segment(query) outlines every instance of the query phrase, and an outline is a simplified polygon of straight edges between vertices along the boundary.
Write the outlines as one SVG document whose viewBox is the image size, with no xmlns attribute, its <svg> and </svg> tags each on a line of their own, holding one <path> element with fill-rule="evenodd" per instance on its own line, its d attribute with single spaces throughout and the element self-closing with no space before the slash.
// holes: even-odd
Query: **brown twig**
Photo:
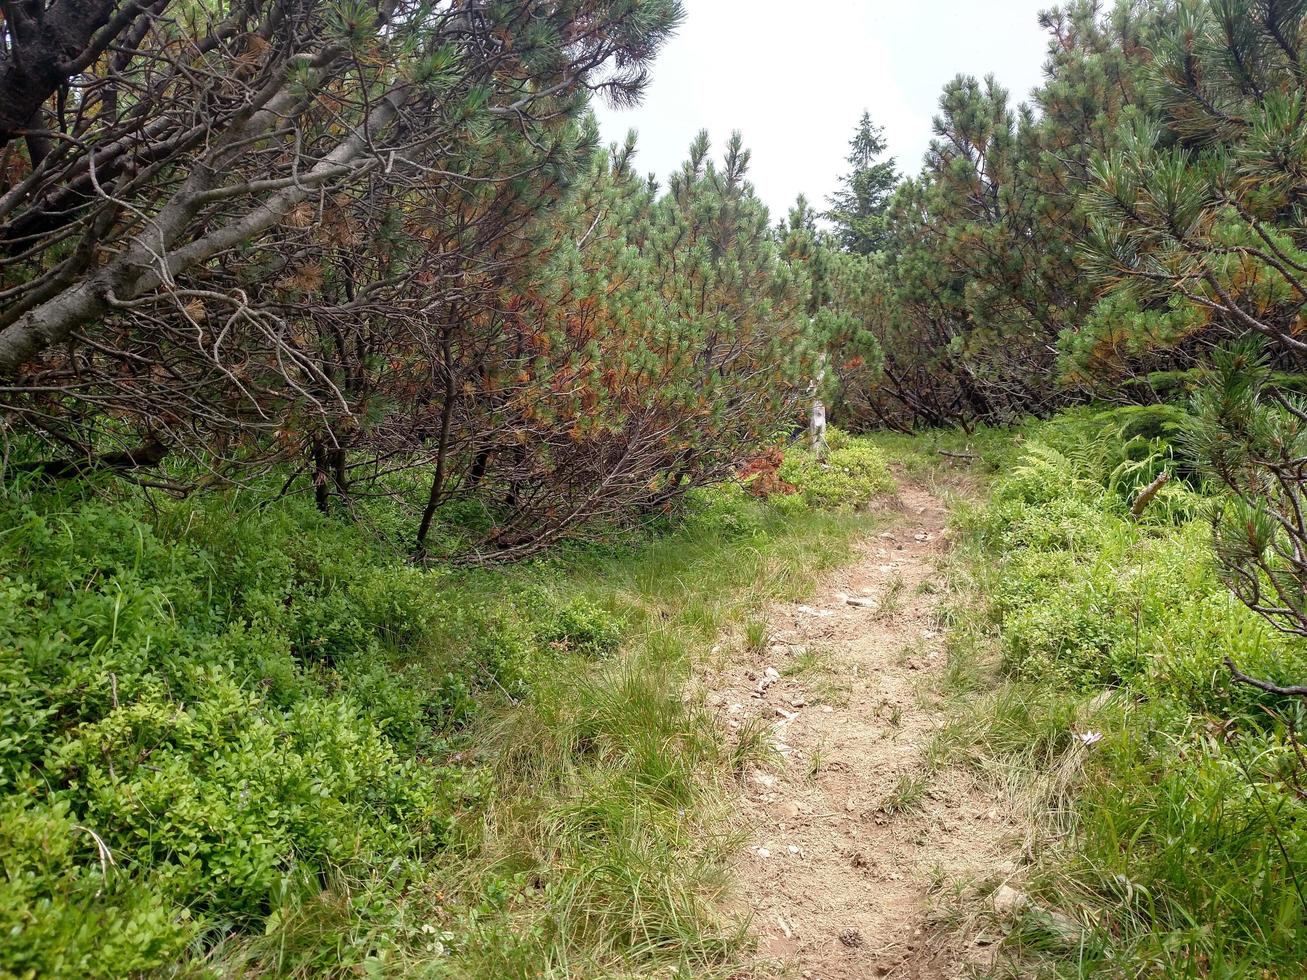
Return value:
<svg viewBox="0 0 1307 980">
<path fill-rule="evenodd" d="M 1229 656 L 1225 656 L 1224 661 L 1235 681 L 1239 682 L 1263 691 L 1283 696 L 1290 696 L 1307 698 L 1307 685 L 1279 686 L 1263 680 L 1249 676 L 1240 670 Z"/>
</svg>

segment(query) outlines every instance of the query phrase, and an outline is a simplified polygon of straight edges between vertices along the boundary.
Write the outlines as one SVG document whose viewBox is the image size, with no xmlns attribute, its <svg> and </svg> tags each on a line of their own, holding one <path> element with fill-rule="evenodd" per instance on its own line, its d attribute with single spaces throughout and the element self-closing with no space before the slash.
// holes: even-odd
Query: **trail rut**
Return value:
<svg viewBox="0 0 1307 980">
<path fill-rule="evenodd" d="M 834 980 L 869 977 L 951 978 L 968 975 L 970 967 L 986 959 L 986 938 L 933 927 L 934 894 L 995 874 L 1018 824 L 1004 803 L 964 770 L 930 765 L 928 746 L 942 715 L 932 681 L 945 665 L 940 558 L 947 548 L 947 508 L 930 490 L 907 481 L 886 511 L 886 527 L 860 543 L 856 561 L 832 574 L 807 601 L 772 608 L 770 644 L 708 678 L 710 702 L 735 732 L 764 718 L 781 764 L 746 772 L 737 804 L 749 839 L 738 860 L 738 902 L 750 917 L 758 951 L 741 977 L 801 976 Z"/>
</svg>

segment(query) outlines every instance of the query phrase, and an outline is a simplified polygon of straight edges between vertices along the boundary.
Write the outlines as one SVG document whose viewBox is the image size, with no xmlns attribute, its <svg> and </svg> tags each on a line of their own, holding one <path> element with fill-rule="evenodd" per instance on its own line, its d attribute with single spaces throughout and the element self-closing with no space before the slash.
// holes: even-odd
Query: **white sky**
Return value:
<svg viewBox="0 0 1307 980">
<path fill-rule="evenodd" d="M 753 154 L 749 176 L 775 218 L 783 216 L 801 191 L 820 209 L 846 169 L 847 144 L 864 109 L 882 126 L 900 171 L 915 174 L 931 137 L 931 124 L 943 84 L 960 72 L 981 77 L 992 72 L 1019 103 L 1041 80 L 1047 38 L 1037 23 L 1038 12 L 1055 0 L 685 0 L 686 20 L 652 67 L 652 82 L 640 107 L 622 110 L 596 106 L 605 143 L 620 140 L 632 126 L 639 132 L 638 170 L 664 179 L 683 161 L 692 138 L 701 128 L 710 131 L 716 156 L 732 130 L 739 129 Z"/>
</svg>

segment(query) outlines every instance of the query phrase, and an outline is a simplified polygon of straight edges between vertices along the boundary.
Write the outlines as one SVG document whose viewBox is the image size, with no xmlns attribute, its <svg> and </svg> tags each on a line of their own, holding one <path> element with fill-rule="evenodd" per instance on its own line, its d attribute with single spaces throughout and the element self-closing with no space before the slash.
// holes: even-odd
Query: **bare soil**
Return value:
<svg viewBox="0 0 1307 980">
<path fill-rule="evenodd" d="M 897 499 L 884 507 L 888 525 L 859 544 L 856 562 L 833 573 L 808 601 L 770 610 L 771 639 L 765 649 L 742 654 L 707 678 L 708 701 L 737 733 L 764 718 L 780 762 L 744 773 L 737 807 L 748 839 L 738 858 L 737 909 L 749 915 L 757 953 L 741 977 L 800 976 L 827 979 L 876 977 L 949 978 L 969 975 L 988 960 L 989 939 L 962 926 L 942 927 L 942 913 L 977 881 L 998 879 L 1019 823 L 1007 802 L 962 769 L 930 764 L 929 745 L 942 716 L 936 678 L 946 661 L 939 611 L 944 598 L 940 562 L 948 547 L 947 508 L 930 490 L 904 480 Z"/>
</svg>

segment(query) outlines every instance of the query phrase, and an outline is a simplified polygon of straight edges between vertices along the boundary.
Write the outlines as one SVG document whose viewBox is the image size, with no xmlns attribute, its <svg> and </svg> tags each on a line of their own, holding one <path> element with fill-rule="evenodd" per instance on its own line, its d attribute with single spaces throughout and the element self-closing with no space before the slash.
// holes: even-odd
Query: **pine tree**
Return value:
<svg viewBox="0 0 1307 980">
<path fill-rule="evenodd" d="M 1082 198 L 1094 154 L 1118 145 L 1122 119 L 1137 112 L 1140 82 L 1150 55 L 1145 43 L 1163 17 L 1152 4 L 1123 4 L 1104 16 L 1095 0 L 1083 0 L 1045 14 L 1041 21 L 1050 34 L 1047 82 L 1033 94 L 1034 106 L 1013 106 L 1006 92 L 992 80 L 959 76 L 944 87 L 932 144 L 920 176 L 899 184 L 884 215 L 886 240 L 880 272 L 890 296 L 885 314 L 877 322 L 882 368 L 865 397 L 850 399 L 861 414 L 890 425 L 936 425 L 982 418 L 1002 419 L 1051 410 L 1084 390 L 1079 377 L 1069 386 L 1057 373 L 1055 359 L 1062 344 L 1074 341 L 1095 301 L 1099 284 L 1083 271 L 1080 250 L 1091 231 Z"/>
<path fill-rule="evenodd" d="M 1095 275 L 1112 287 L 1074 351 L 1081 363 L 1124 361 L 1143 352 L 1187 347 L 1196 352 L 1214 343 L 1253 335 L 1263 338 L 1270 356 L 1300 369 L 1307 359 L 1307 202 L 1303 177 L 1307 167 L 1307 6 L 1295 0 L 1271 0 L 1250 4 L 1211 0 L 1181 6 L 1156 45 L 1149 95 L 1157 114 L 1124 127 L 1118 149 L 1096 155 L 1092 169 L 1093 232 L 1086 254 Z"/>
</svg>

